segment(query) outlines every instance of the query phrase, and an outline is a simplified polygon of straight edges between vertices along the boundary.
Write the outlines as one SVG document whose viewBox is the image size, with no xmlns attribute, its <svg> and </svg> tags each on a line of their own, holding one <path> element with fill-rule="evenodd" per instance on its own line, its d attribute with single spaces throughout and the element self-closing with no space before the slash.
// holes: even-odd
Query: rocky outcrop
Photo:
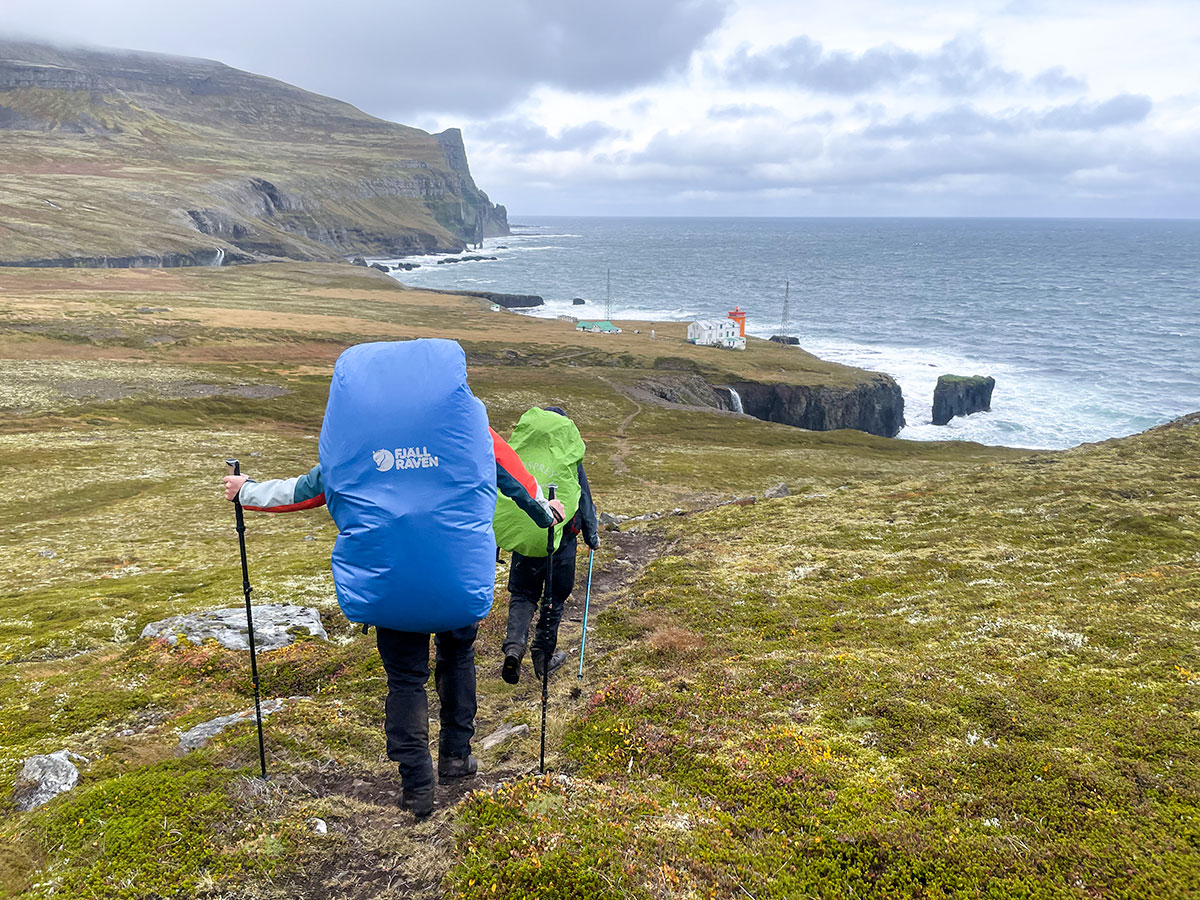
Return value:
<svg viewBox="0 0 1200 900">
<path fill-rule="evenodd" d="M 934 393 L 933 400 L 932 421 L 934 425 L 946 425 L 953 417 L 969 415 L 977 412 L 990 410 L 990 403 L 996 379 L 989 376 L 966 376 L 944 375 L 939 377 Z"/>
<path fill-rule="evenodd" d="M 235 713 L 218 717 L 199 724 L 180 735 L 176 753 L 181 755 L 204 746 L 215 737 L 234 725 L 255 718 L 254 707 Z M 260 705 L 261 714 L 264 718 L 284 708 L 284 700 L 274 698 L 262 701 Z"/>
<path fill-rule="evenodd" d="M 13 803 L 20 811 L 29 811 L 45 804 L 56 796 L 73 788 L 78 782 L 79 772 L 72 760 L 83 760 L 83 758 L 64 749 L 50 754 L 34 756 L 25 761 L 14 786 Z"/>
<path fill-rule="evenodd" d="M 678 374 L 644 378 L 638 381 L 635 390 L 644 391 L 652 397 L 672 404 L 699 407 L 723 409 L 733 409 L 727 391 L 716 388 L 699 375 Z"/>
<path fill-rule="evenodd" d="M 859 430 L 886 437 L 893 437 L 904 427 L 904 403 L 900 388 L 892 378 L 880 373 L 864 373 L 863 381 L 849 386 L 827 385 L 802 385 L 735 380 L 715 385 L 699 374 L 664 374 L 640 380 L 633 389 L 636 395 L 675 404 L 713 408 L 745 414 L 759 419 L 811 430 L 825 431 L 846 428 Z M 664 369 L 672 368 L 670 358 L 663 358 L 654 367 Z"/>
<path fill-rule="evenodd" d="M 484 291 L 446 290 L 436 290 L 431 292 L 470 296 L 480 298 L 505 308 L 529 308 L 544 305 L 544 300 L 541 296 L 533 295 L 510 294 Z"/>
<path fill-rule="evenodd" d="M 209 639 L 215 639 L 221 646 L 236 650 L 249 650 L 246 616 L 243 606 L 175 616 L 148 624 L 141 633 L 141 639 L 164 639 L 173 646 L 181 635 L 194 645 Z M 319 612 L 314 608 L 282 604 L 264 604 L 253 607 L 256 649 L 265 653 L 291 644 L 297 631 L 304 630 L 311 636 L 328 641 L 328 636 L 320 620 Z"/>
<path fill-rule="evenodd" d="M 19 259 L 0 262 L 0 267 L 65 268 L 161 268 L 217 266 L 254 261 L 252 257 L 244 254 L 231 253 L 218 249 L 208 251 L 200 250 L 188 253 L 170 253 L 159 255 L 126 256 L 122 257 L 60 257 L 45 259 Z"/>
<path fill-rule="evenodd" d="M 900 388 L 890 376 L 875 373 L 859 384 L 847 387 L 827 385 L 816 386 L 781 384 L 766 384 L 748 381 L 729 382 L 739 393 L 745 413 L 760 419 L 812 430 L 823 431 L 850 428 L 886 437 L 894 437 L 904 425 L 904 403 Z"/>
<path fill-rule="evenodd" d="M 479 742 L 480 749 L 486 751 L 516 738 L 527 736 L 531 730 L 527 724 L 511 724 L 502 727 L 486 737 Z"/>
</svg>

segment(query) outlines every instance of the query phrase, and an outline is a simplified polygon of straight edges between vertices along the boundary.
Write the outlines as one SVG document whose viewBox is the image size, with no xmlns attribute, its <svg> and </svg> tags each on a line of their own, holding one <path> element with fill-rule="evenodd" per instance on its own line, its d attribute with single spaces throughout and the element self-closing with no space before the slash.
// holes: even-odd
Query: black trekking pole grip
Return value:
<svg viewBox="0 0 1200 900">
<path fill-rule="evenodd" d="M 540 619 L 548 624 L 552 600 L 553 562 L 556 521 L 552 521 L 548 528 L 547 549 L 546 578 Z M 542 703 L 541 716 L 541 741 L 539 773 L 544 775 L 545 765 L 546 726 L 548 696 L 548 681 L 551 658 L 552 654 L 546 654 L 547 647 L 543 647 Z M 556 485 L 550 483 L 547 487 L 548 499 L 552 501 L 556 498 Z"/>
<path fill-rule="evenodd" d="M 234 498 L 236 530 L 238 535 L 243 581 L 243 588 L 248 628 L 248 641 L 250 653 L 259 749 L 261 777 L 265 779 L 267 775 L 260 695 L 259 678 L 257 670 L 255 640 L 251 600 L 252 589 L 249 578 L 245 534 L 244 514 L 239 495 L 235 494 Z M 235 476 L 240 475 L 240 464 L 237 458 L 226 459 L 226 465 L 231 469 L 230 474 Z"/>
</svg>

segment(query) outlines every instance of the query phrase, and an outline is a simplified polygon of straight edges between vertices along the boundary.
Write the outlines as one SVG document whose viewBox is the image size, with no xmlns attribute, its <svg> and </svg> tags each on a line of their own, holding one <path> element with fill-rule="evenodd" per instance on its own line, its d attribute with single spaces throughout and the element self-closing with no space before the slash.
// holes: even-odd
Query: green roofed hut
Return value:
<svg viewBox="0 0 1200 900">
<path fill-rule="evenodd" d="M 577 330 L 598 333 L 621 333 L 623 330 L 616 326 L 611 321 L 579 321 L 576 326 Z"/>
</svg>

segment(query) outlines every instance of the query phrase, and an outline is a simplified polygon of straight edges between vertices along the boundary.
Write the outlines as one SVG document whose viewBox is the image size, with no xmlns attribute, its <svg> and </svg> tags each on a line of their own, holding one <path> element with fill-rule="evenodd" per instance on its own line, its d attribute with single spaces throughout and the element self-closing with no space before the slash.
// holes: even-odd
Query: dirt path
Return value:
<svg viewBox="0 0 1200 900">
<path fill-rule="evenodd" d="M 319 771 L 277 780 L 272 789 L 293 799 L 330 800 L 342 814 L 328 817 L 327 827 L 344 841 L 344 852 L 307 871 L 249 892 L 220 897 L 273 900 L 297 896 L 322 896 L 329 900 L 394 900 L 441 897 L 440 882 L 454 862 L 454 819 L 457 805 L 471 792 L 537 771 L 537 759 L 522 753 L 491 758 L 479 777 L 451 785 L 436 786 L 434 816 L 415 825 L 411 815 L 399 808 L 400 784 L 393 772 L 349 772 L 332 763 Z M 602 547 L 594 568 L 589 609 L 589 628 L 604 609 L 623 596 L 625 590 L 666 548 L 662 534 L 648 530 L 601 533 Z M 573 700 L 581 691 L 575 684 L 587 582 L 587 557 L 581 557 L 574 591 L 566 603 L 558 644 L 570 654 L 556 681 L 568 683 Z M 514 706 L 537 705 L 541 693 L 527 667 L 520 686 L 500 701 L 482 696 L 476 722 L 476 742 L 499 729 Z M 432 682 L 429 686 L 431 718 L 437 719 L 437 701 Z M 498 677 L 498 673 L 479 669 L 479 679 Z"/>
<path fill-rule="evenodd" d="M 619 474 L 628 474 L 629 470 L 625 461 L 630 452 L 628 444 L 628 431 L 634 420 L 644 409 L 643 405 L 623 390 L 604 377 L 596 376 L 603 382 L 618 393 L 626 397 L 635 407 L 634 411 L 621 422 L 616 431 L 617 448 L 610 458 L 615 472 Z"/>
</svg>

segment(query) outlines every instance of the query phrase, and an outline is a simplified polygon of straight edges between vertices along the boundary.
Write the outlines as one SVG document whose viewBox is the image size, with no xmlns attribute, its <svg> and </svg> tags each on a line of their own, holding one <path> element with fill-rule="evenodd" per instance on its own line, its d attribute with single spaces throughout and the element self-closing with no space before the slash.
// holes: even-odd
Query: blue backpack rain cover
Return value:
<svg viewBox="0 0 1200 900">
<path fill-rule="evenodd" d="M 455 342 L 439 339 L 368 343 L 349 348 L 337 359 L 318 447 L 328 509 L 339 530 L 331 560 L 339 605 L 352 622 L 413 632 L 434 633 L 471 625 L 486 616 L 492 606 L 496 549 L 492 524 L 496 501 L 495 459 L 485 408 L 467 387 L 465 351 Z"/>
</svg>

